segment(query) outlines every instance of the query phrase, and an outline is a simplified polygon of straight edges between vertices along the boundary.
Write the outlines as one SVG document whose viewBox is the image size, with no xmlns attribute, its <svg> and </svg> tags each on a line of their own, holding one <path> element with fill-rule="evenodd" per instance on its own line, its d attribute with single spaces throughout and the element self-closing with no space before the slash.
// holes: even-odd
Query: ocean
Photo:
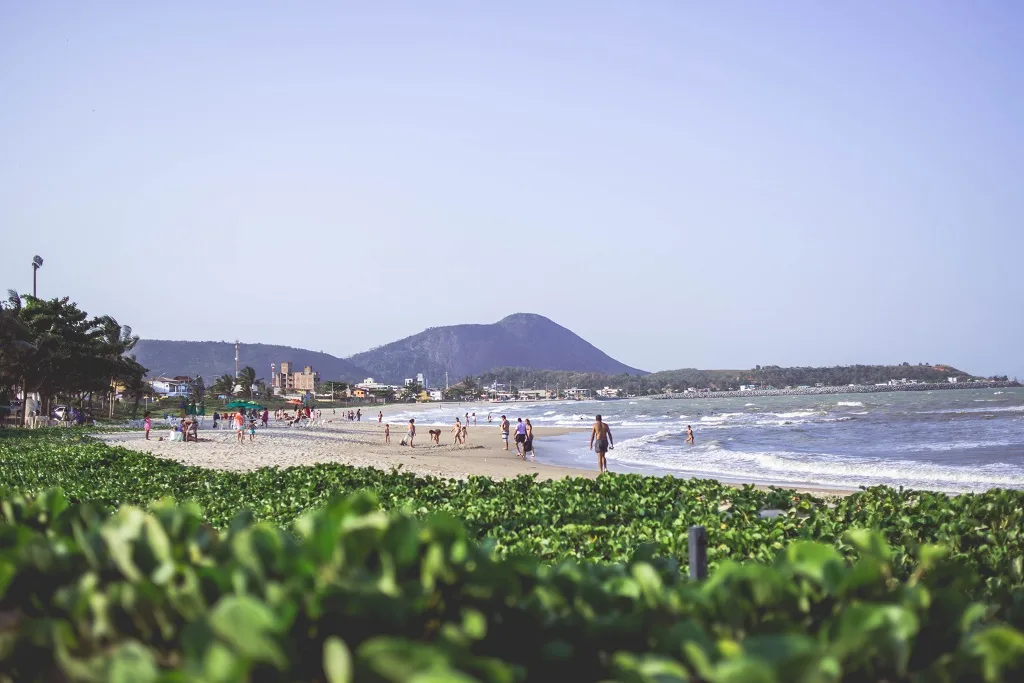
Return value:
<svg viewBox="0 0 1024 683">
<path fill-rule="evenodd" d="M 979 491 L 997 487 L 1024 489 L 1024 389 L 963 389 L 926 392 L 669 400 L 647 398 L 595 401 L 441 404 L 406 413 L 387 412 L 388 421 L 400 422 L 416 416 L 418 424 L 452 424 L 456 416 L 476 412 L 478 425 L 470 430 L 470 442 L 497 433 L 499 416 L 530 418 L 535 427 L 589 427 L 598 412 L 611 426 L 616 447 L 607 456 L 611 471 L 713 478 L 733 483 L 750 482 L 842 489 L 884 485 L 952 492 Z M 596 470 L 596 457 L 588 448 L 588 433 L 536 438 L 537 461 Z M 695 445 L 684 444 L 687 424 L 694 428 Z M 494 423 L 486 424 L 487 413 L 493 414 Z"/>
</svg>

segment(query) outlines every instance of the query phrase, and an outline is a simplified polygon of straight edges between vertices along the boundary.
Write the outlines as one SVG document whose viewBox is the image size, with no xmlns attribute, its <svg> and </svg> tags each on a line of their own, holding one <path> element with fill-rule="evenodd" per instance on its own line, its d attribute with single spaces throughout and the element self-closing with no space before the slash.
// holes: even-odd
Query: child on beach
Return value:
<svg viewBox="0 0 1024 683">
<path fill-rule="evenodd" d="M 249 425 L 249 440 L 251 443 L 254 439 L 256 432 L 256 420 L 251 418 Z"/>
<path fill-rule="evenodd" d="M 151 413 L 147 410 L 144 415 L 144 419 L 145 439 L 150 441 L 150 433 L 152 422 L 151 417 Z"/>
<path fill-rule="evenodd" d="M 385 443 L 386 445 L 390 445 L 390 425 L 386 423 L 384 433 L 385 439 Z"/>
</svg>

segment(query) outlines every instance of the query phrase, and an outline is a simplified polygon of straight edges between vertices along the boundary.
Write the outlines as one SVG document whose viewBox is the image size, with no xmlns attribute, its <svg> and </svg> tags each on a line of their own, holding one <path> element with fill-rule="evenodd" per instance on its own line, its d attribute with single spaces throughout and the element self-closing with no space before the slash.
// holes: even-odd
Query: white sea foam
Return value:
<svg viewBox="0 0 1024 683">
<path fill-rule="evenodd" d="M 651 435 L 620 443 L 608 459 L 623 464 L 747 481 L 769 481 L 791 483 L 819 482 L 829 485 L 851 487 L 878 484 L 901 485 L 950 491 L 979 490 L 996 486 L 1011 488 L 1024 488 L 1024 478 L 1019 469 L 1007 462 L 975 466 L 949 466 L 911 460 L 812 454 L 787 451 L 733 451 L 722 449 L 716 441 L 694 447 L 666 447 L 663 436 Z"/>
<path fill-rule="evenodd" d="M 857 401 L 840 401 L 836 404 L 839 406 L 852 407 L 863 407 L 863 402 Z"/>
</svg>

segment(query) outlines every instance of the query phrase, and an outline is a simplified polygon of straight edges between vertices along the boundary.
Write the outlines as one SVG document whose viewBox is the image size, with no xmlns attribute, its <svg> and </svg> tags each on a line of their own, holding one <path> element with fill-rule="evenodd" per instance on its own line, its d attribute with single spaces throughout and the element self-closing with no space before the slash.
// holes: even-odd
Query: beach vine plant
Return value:
<svg viewBox="0 0 1024 683">
<path fill-rule="evenodd" d="M 1024 581 L 1021 564 L 1022 492 L 998 491 L 960 496 L 876 488 L 831 502 L 789 491 L 729 487 L 710 481 L 615 475 L 592 480 L 443 480 L 333 465 L 234 473 L 200 469 L 105 445 L 72 430 L 3 431 L 0 444 L 0 680 L 323 680 L 581 680 L 827 681 L 832 680 L 1014 680 L 1024 673 Z M 711 579 L 686 581 L 686 529 L 693 523 L 707 528 Z M 762 518 L 765 508 L 783 510 L 777 517 Z"/>
</svg>

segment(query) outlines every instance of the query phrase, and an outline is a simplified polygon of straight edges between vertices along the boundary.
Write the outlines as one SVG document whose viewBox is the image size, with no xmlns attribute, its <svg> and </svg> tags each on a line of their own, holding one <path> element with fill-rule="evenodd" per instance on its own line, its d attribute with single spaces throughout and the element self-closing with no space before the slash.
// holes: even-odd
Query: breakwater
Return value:
<svg viewBox="0 0 1024 683">
<path fill-rule="evenodd" d="M 697 399 L 743 397 L 793 396 L 808 395 L 828 395 L 866 393 L 882 393 L 916 391 L 956 390 L 1001 388 L 1015 388 L 1023 386 L 1017 381 L 979 381 L 977 382 L 949 383 L 950 382 L 886 385 L 855 385 L 799 388 L 787 389 L 767 389 L 736 391 L 691 391 L 665 394 L 653 397 L 660 399 Z"/>
</svg>

